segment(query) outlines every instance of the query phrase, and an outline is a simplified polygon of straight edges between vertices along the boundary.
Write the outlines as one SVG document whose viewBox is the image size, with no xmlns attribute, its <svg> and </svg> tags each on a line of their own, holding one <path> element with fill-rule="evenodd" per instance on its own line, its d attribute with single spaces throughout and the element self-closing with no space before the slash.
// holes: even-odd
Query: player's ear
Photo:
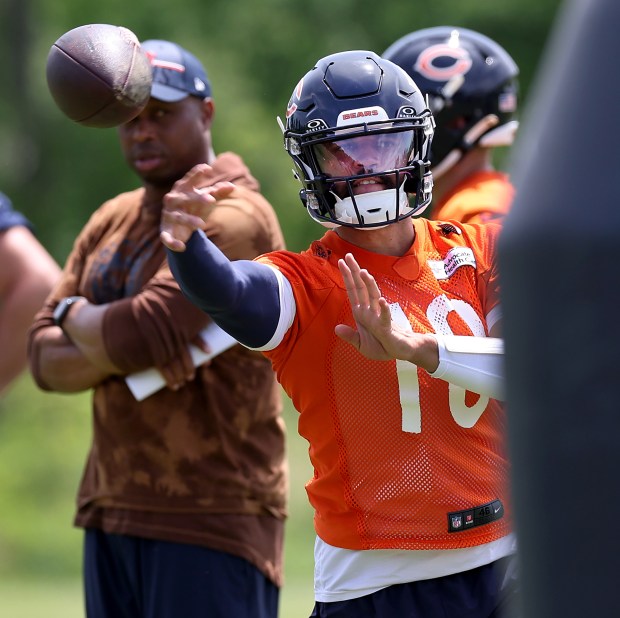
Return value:
<svg viewBox="0 0 620 618">
<path fill-rule="evenodd" d="M 203 115 L 206 128 L 210 129 L 212 121 L 215 111 L 214 103 L 212 98 L 208 97 L 203 100 L 202 103 Z"/>
</svg>

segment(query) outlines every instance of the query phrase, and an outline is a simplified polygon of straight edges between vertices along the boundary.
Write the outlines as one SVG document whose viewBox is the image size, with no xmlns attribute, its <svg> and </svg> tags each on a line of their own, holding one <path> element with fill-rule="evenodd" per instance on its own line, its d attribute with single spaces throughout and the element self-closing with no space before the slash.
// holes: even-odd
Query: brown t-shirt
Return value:
<svg viewBox="0 0 620 618">
<path fill-rule="evenodd" d="M 77 526 L 100 528 L 107 532 L 200 545 L 243 557 L 257 566 L 278 586 L 282 581 L 283 524 L 286 514 L 287 474 L 280 390 L 268 360 L 260 354 L 236 345 L 197 370 L 196 378 L 176 392 L 165 388 L 138 403 L 121 376 L 109 378 L 93 389 L 93 439 L 78 495 Z M 145 204 L 143 188 L 106 201 L 92 216 L 76 240 L 64 270 L 63 279 L 36 318 L 30 337 L 52 324 L 52 312 L 60 297 L 79 294 L 96 304 L 110 304 L 103 321 L 103 334 L 107 353 L 116 366 L 128 374 L 154 366 L 163 366 L 209 322 L 208 316 L 184 298 L 167 265 L 164 247 L 159 240 L 161 204 Z M 237 186 L 229 198 L 219 202 L 208 217 L 206 233 L 230 259 L 252 259 L 262 253 L 283 248 L 284 240 L 275 214 L 269 203 L 258 193 L 258 184 L 238 156 L 227 152 L 213 161 L 213 181 L 230 180 Z M 36 375 L 36 358 L 31 364 Z"/>
</svg>

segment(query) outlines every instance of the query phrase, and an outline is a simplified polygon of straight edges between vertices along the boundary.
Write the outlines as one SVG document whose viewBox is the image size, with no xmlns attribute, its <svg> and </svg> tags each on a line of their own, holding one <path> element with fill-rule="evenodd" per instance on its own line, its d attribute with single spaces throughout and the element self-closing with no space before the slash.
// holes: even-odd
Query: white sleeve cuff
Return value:
<svg viewBox="0 0 620 618">
<path fill-rule="evenodd" d="M 439 357 L 439 364 L 435 372 L 429 374 L 434 378 L 438 378 L 466 389 L 473 392 L 500 400 L 504 400 L 504 349 L 503 340 L 498 338 L 461 336 L 452 336 L 434 335 L 438 343 Z"/>
<path fill-rule="evenodd" d="M 282 341 L 286 333 L 291 326 L 296 315 L 296 304 L 294 295 L 291 284 L 285 276 L 275 267 L 268 265 L 276 275 L 278 285 L 280 304 L 280 314 L 278 324 L 275 332 L 269 342 L 258 348 L 248 348 L 257 351 L 270 351 L 277 347 Z"/>
</svg>

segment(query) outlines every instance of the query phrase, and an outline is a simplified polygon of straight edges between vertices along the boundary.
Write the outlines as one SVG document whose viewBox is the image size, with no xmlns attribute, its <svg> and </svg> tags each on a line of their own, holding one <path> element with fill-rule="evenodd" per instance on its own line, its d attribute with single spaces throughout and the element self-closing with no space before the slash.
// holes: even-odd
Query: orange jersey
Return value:
<svg viewBox="0 0 620 618">
<path fill-rule="evenodd" d="M 498 276 L 494 258 L 499 225 L 462 226 L 462 235 L 451 225 L 421 219 L 413 222 L 417 235 L 412 249 L 402 257 L 379 255 L 351 245 L 331 231 L 301 254 L 275 252 L 258 259 L 278 268 L 291 283 L 296 303 L 296 317 L 281 344 L 265 354 L 271 359 L 279 380 L 299 412 L 299 433 L 308 440 L 314 475 L 305 488 L 315 511 L 315 531 L 327 544 L 352 549 L 446 549 L 480 545 L 500 538 L 509 532 L 507 484 L 508 466 L 505 450 L 505 414 L 500 402 L 473 394 L 432 376 L 408 362 L 368 360 L 333 333 L 337 323 L 354 324 L 351 309 L 337 263 L 348 251 L 354 254 L 361 267 L 373 274 L 385 299 L 405 317 L 415 332 L 487 336 L 486 316 L 499 302 Z M 449 532 L 449 514 L 500 500 L 503 505 L 505 516 L 485 525 Z"/>
<path fill-rule="evenodd" d="M 458 185 L 440 201 L 432 204 L 427 218 L 435 220 L 454 220 L 464 223 L 485 223 L 489 221 L 503 218 L 507 213 L 514 196 L 514 189 L 506 174 L 495 171 L 482 171 L 474 174 Z"/>
</svg>

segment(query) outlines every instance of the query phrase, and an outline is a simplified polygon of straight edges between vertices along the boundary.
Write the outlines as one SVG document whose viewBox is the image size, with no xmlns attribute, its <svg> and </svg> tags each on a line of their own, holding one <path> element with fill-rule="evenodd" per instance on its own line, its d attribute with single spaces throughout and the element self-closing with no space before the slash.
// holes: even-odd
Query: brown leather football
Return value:
<svg viewBox="0 0 620 618">
<path fill-rule="evenodd" d="M 88 24 L 73 29 L 65 33 L 52 45 L 47 59 L 46 74 L 49 90 L 57 106 L 68 118 L 84 126 L 103 128 L 118 126 L 136 117 L 144 108 L 150 96 L 152 79 L 150 62 L 134 33 L 127 28 L 106 24 Z"/>
</svg>

